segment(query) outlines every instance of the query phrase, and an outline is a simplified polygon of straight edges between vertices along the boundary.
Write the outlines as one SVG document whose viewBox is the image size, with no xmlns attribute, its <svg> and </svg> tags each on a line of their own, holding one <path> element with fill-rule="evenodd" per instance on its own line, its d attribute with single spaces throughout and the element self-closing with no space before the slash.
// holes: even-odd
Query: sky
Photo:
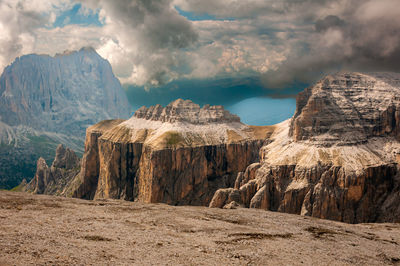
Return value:
<svg viewBox="0 0 400 266">
<path fill-rule="evenodd" d="M 110 62 L 116 75 L 122 83 L 147 89 L 161 88 L 183 80 L 218 80 L 256 77 L 267 91 L 291 88 L 299 84 L 308 84 L 328 73 L 339 71 L 400 71 L 400 15 L 399 0 L 200 0 L 76 0 L 0 0 L 0 70 L 8 65 L 17 57 L 27 53 L 54 54 L 69 50 L 77 50 L 84 46 L 92 46 L 99 54 Z"/>
</svg>

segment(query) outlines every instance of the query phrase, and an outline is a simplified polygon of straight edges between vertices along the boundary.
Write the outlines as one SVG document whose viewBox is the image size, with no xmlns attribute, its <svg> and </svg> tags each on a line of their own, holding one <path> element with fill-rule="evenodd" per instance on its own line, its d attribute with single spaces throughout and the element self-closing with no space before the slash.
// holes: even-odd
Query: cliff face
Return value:
<svg viewBox="0 0 400 266">
<path fill-rule="evenodd" d="M 237 205 L 298 214 L 353 223 L 383 221 L 400 221 L 400 183 L 399 170 L 400 148 L 399 137 L 400 83 L 399 74 L 374 74 L 345 73 L 325 78 L 299 95 L 297 99 L 297 109 L 293 118 L 278 124 L 268 143 L 261 148 L 261 162 L 249 166 L 244 173 L 238 173 L 234 187 L 218 190 L 210 203 L 210 207 L 227 207 Z"/>
<path fill-rule="evenodd" d="M 116 118 L 128 118 L 130 114 L 130 107 L 123 89 L 114 74 L 108 61 L 102 58 L 91 48 L 82 48 L 81 50 L 52 56 L 31 54 L 18 57 L 12 64 L 5 68 L 0 78 L 0 188 L 11 188 L 17 185 L 23 178 L 29 179 L 35 174 L 35 163 L 39 156 L 49 161 L 54 157 L 54 152 L 58 144 L 61 143 L 73 149 L 79 153 L 83 153 L 83 146 L 86 127 L 105 119 Z"/>
<path fill-rule="evenodd" d="M 118 80 L 113 74 L 110 63 L 98 55 L 93 48 L 82 48 L 81 50 L 53 56 L 31 54 L 17 58 L 10 66 L 6 67 L 0 78 L 0 120 L 11 127 L 21 125 L 28 126 L 36 130 L 52 132 L 62 132 L 66 135 L 83 136 L 87 126 L 102 120 L 119 117 L 124 118 L 129 117 L 130 107 L 123 90 Z"/>
<path fill-rule="evenodd" d="M 67 195 L 66 190 L 69 186 L 69 184 L 73 179 L 79 172 L 80 166 L 80 160 L 73 151 L 67 148 L 66 149 L 61 143 L 57 148 L 55 157 L 53 162 L 51 166 L 49 167 L 46 162 L 43 158 L 39 158 L 37 162 L 37 167 L 35 177 L 26 185 L 25 190 L 32 193 L 37 194 L 63 195 Z"/>
<path fill-rule="evenodd" d="M 274 127 L 252 127 L 240 123 L 240 119 L 219 107 L 205 106 L 201 108 L 190 101 L 184 101 L 179 99 L 164 108 L 160 106 L 139 109 L 132 118 L 126 121 L 117 120 L 111 121 L 104 121 L 87 129 L 86 144 L 81 173 L 75 180 L 74 196 L 82 198 L 120 198 L 128 200 L 137 200 L 145 202 L 162 202 L 170 204 L 180 204 L 207 205 L 215 191 L 219 188 L 232 186 L 238 172 L 243 171 L 247 165 L 258 160 L 260 147 L 272 131 Z"/>
<path fill-rule="evenodd" d="M 400 75 L 393 73 L 362 74 L 358 73 L 343 73 L 333 76 L 328 76 L 313 86 L 298 94 L 296 111 L 291 122 L 289 135 L 296 141 L 309 140 L 324 146 L 335 145 L 347 145 L 365 142 L 372 137 L 393 136 L 398 138 L 400 123 L 400 98 L 398 94 L 400 89 Z"/>
</svg>

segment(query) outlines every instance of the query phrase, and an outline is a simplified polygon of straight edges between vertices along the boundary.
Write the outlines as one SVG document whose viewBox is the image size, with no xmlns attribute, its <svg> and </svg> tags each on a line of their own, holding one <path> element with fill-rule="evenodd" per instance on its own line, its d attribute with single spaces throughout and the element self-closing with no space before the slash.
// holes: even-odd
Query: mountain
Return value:
<svg viewBox="0 0 400 266">
<path fill-rule="evenodd" d="M 232 184 L 238 172 L 243 171 L 247 165 L 258 160 L 258 151 L 271 127 L 252 127 L 241 123 L 239 117 L 231 114 L 221 106 L 212 106 L 206 105 L 202 107 L 188 100 L 179 99 L 164 107 L 157 105 L 149 108 L 143 107 L 136 111 L 133 117 L 128 120 L 111 120 L 98 123 L 87 130 L 85 149 L 80 173 L 73 182 L 73 196 L 86 199 L 109 198 L 119 198 L 129 200 L 139 200 L 145 202 L 163 202 L 175 205 L 207 205 L 215 191 L 219 188 L 228 186 Z"/>
<path fill-rule="evenodd" d="M 235 204 L 247 207 L 286 212 L 353 223 L 365 222 L 400 221 L 400 178 L 399 174 L 400 150 L 400 74 L 392 73 L 341 73 L 325 78 L 298 95 L 296 112 L 293 118 L 277 125 L 267 144 L 260 149 L 260 162 L 249 166 L 244 173 L 239 173 L 234 187 L 217 191 L 210 204 L 211 207 L 222 207 L 235 201 Z"/>
<path fill-rule="evenodd" d="M 231 208 L 248 207 L 303 215 L 352 223 L 375 222 L 400 222 L 400 96 L 400 73 L 339 73 L 324 78 L 298 95 L 296 111 L 292 118 L 273 126 L 248 126 L 220 106 L 206 105 L 202 108 L 190 101 L 177 100 L 164 107 L 158 105 L 148 108 L 142 107 L 128 120 L 105 120 L 87 129 L 85 149 L 80 173 L 71 182 L 68 189 L 74 197 L 89 199 L 108 198 L 168 203 L 174 205 L 207 205 L 211 207 Z"/>
<path fill-rule="evenodd" d="M 27 55 L 16 59 L 10 66 L 6 67 L 0 79 L 0 116 L 2 122 L 12 126 L 24 125 L 40 131 L 59 132 L 67 135 L 84 136 L 85 128 L 101 120 L 129 116 L 130 106 L 118 80 L 113 74 L 110 64 L 98 55 L 93 48 L 84 48 L 75 52 L 66 52 L 53 57 L 44 55 Z"/>
<path fill-rule="evenodd" d="M 35 163 L 39 155 L 49 161 L 54 155 L 54 151 L 58 143 L 63 143 L 81 153 L 86 128 L 102 120 L 119 117 L 124 119 L 129 116 L 131 109 L 124 92 L 109 63 L 98 55 L 93 48 L 83 48 L 78 51 L 67 52 L 53 56 L 32 54 L 19 57 L 12 64 L 5 68 L 0 78 L 0 187 L 9 188 L 16 185 L 24 178 L 30 179 L 33 175 Z"/>
</svg>

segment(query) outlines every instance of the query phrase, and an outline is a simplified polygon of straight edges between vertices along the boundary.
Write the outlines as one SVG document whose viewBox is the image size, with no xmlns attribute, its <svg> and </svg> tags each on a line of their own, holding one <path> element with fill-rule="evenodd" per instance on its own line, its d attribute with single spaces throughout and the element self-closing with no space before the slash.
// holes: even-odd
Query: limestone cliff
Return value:
<svg viewBox="0 0 400 266">
<path fill-rule="evenodd" d="M 87 129 L 85 152 L 82 161 L 81 173 L 73 181 L 73 196 L 86 199 L 101 198 L 120 198 L 128 200 L 137 200 L 145 202 L 161 202 L 177 205 L 187 204 L 198 205 L 208 205 L 216 189 L 232 186 L 238 172 L 242 171 L 250 164 L 259 160 L 259 150 L 265 139 L 273 132 L 273 127 L 257 127 L 244 125 L 237 116 L 231 114 L 220 106 L 200 106 L 189 101 L 179 99 L 164 107 L 158 105 L 150 108 L 142 107 L 128 120 L 112 120 L 104 121 Z"/>
<path fill-rule="evenodd" d="M 242 206 L 299 214 L 353 223 L 383 221 L 400 221 L 400 180 L 399 173 L 400 145 L 399 141 L 400 113 L 400 75 L 391 73 L 368 74 L 354 73 L 341 73 L 327 77 L 298 95 L 296 112 L 293 118 L 278 124 L 269 141 L 260 150 L 260 162 L 249 166 L 243 173 L 239 173 L 232 188 L 217 190 L 209 207 Z"/>
<path fill-rule="evenodd" d="M 110 63 L 101 57 L 93 48 L 83 48 L 80 50 L 53 56 L 31 54 L 19 57 L 10 65 L 5 68 L 0 78 L 0 121 L 12 127 L 23 125 L 38 131 L 52 132 L 56 133 L 61 132 L 66 135 L 83 137 L 87 126 L 102 120 L 112 118 L 127 118 L 130 112 L 130 107 L 123 89 L 120 83 L 113 73 Z"/>
<path fill-rule="evenodd" d="M 79 173 L 80 165 L 80 159 L 76 155 L 73 150 L 66 148 L 61 144 L 57 147 L 55 159 L 50 167 L 49 167 L 46 162 L 43 158 L 39 158 L 37 162 L 37 167 L 36 171 L 35 176 L 26 186 L 24 190 L 36 194 L 65 195 L 66 195 L 69 186 L 74 177 Z"/>
<path fill-rule="evenodd" d="M 49 162 L 54 156 L 54 152 L 59 142 L 82 154 L 86 127 L 105 119 L 116 118 L 128 118 L 131 110 L 125 93 L 119 81 L 114 75 L 110 63 L 104 59 L 93 49 L 87 47 L 79 50 L 53 56 L 32 54 L 19 57 L 11 64 L 5 68 L 0 77 L 0 188 L 8 189 L 14 187 L 25 178 L 29 181 L 35 172 L 35 163 L 40 156 Z"/>
</svg>

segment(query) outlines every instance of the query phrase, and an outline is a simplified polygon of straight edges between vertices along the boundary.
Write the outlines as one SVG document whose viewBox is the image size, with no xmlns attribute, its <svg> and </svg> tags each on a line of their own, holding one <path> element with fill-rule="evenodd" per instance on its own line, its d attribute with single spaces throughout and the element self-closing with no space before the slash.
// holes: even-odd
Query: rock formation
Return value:
<svg viewBox="0 0 400 266">
<path fill-rule="evenodd" d="M 34 173 L 35 163 L 40 155 L 48 161 L 54 157 L 54 151 L 60 142 L 83 154 L 83 146 L 86 127 L 105 119 L 116 118 L 128 118 L 130 114 L 130 107 L 123 89 L 114 74 L 108 61 L 102 58 L 91 48 L 82 48 L 81 50 L 52 56 L 31 54 L 19 57 L 10 65 L 5 68 L 0 78 L 0 188 L 11 188 L 16 185 L 24 178 L 30 179 Z"/>
<path fill-rule="evenodd" d="M 161 202 L 177 205 L 187 204 L 196 205 L 207 205 L 217 188 L 233 186 L 237 172 L 243 171 L 250 164 L 259 160 L 259 150 L 264 141 L 273 130 L 273 127 L 258 127 L 243 125 L 238 117 L 224 110 L 222 106 L 207 106 L 202 107 L 189 101 L 179 99 L 164 107 L 158 105 L 150 108 L 142 107 L 128 120 L 110 120 L 101 122 L 88 128 L 81 171 L 72 184 L 73 197 L 90 199 L 97 198 L 120 198 L 128 200 L 137 200 L 145 202 Z"/>
<path fill-rule="evenodd" d="M 111 66 L 108 61 L 99 56 L 93 48 L 82 48 L 81 50 L 53 56 L 31 54 L 17 58 L 10 66 L 6 67 L 0 78 L 0 121 L 10 126 L 24 125 L 36 130 L 52 132 L 61 132 L 66 135 L 84 136 L 86 127 L 105 119 L 116 118 L 125 118 L 129 116 L 130 107 L 123 90 L 118 80 L 113 74 Z"/>
<path fill-rule="evenodd" d="M 67 190 L 70 185 L 70 183 L 73 179 L 79 172 L 80 168 L 80 159 L 76 155 L 73 150 L 66 148 L 61 144 L 57 147 L 55 159 L 49 168 L 46 162 L 43 158 L 39 158 L 37 162 L 37 167 L 35 176 L 28 185 L 27 183 L 25 190 L 37 194 L 64 195 L 68 195 Z"/>
<path fill-rule="evenodd" d="M 212 207 L 230 208 L 249 207 L 304 215 L 353 223 L 368 222 L 400 222 L 400 130 L 400 74 L 386 73 L 372 74 L 350 73 L 341 73 L 325 78 L 298 95 L 296 113 L 292 118 L 274 126 L 255 127 L 243 124 L 238 117 L 229 113 L 219 106 L 205 106 L 201 108 L 197 104 L 179 99 L 166 106 L 141 107 L 129 120 L 106 120 L 88 128 L 86 135 L 85 151 L 80 172 L 62 192 L 66 195 L 88 199 L 111 198 L 149 202 L 161 202 L 176 205 L 208 205 Z M 44 184 L 49 182 L 47 165 L 42 159 L 38 164 L 38 173 L 34 183 L 38 191 L 43 190 Z M 62 159 L 56 160 L 53 165 L 67 166 Z"/>
<path fill-rule="evenodd" d="M 217 190 L 209 207 L 222 207 L 232 203 L 247 207 L 292 213 L 353 223 L 383 221 L 400 221 L 400 178 L 399 174 L 400 150 L 399 135 L 400 123 L 400 75 L 391 73 L 366 74 L 356 73 L 341 73 L 327 77 L 298 95 L 296 112 L 292 119 L 278 124 L 268 142 L 260 149 L 260 162 L 249 166 L 244 172 L 237 175 L 234 187 Z"/>
</svg>

